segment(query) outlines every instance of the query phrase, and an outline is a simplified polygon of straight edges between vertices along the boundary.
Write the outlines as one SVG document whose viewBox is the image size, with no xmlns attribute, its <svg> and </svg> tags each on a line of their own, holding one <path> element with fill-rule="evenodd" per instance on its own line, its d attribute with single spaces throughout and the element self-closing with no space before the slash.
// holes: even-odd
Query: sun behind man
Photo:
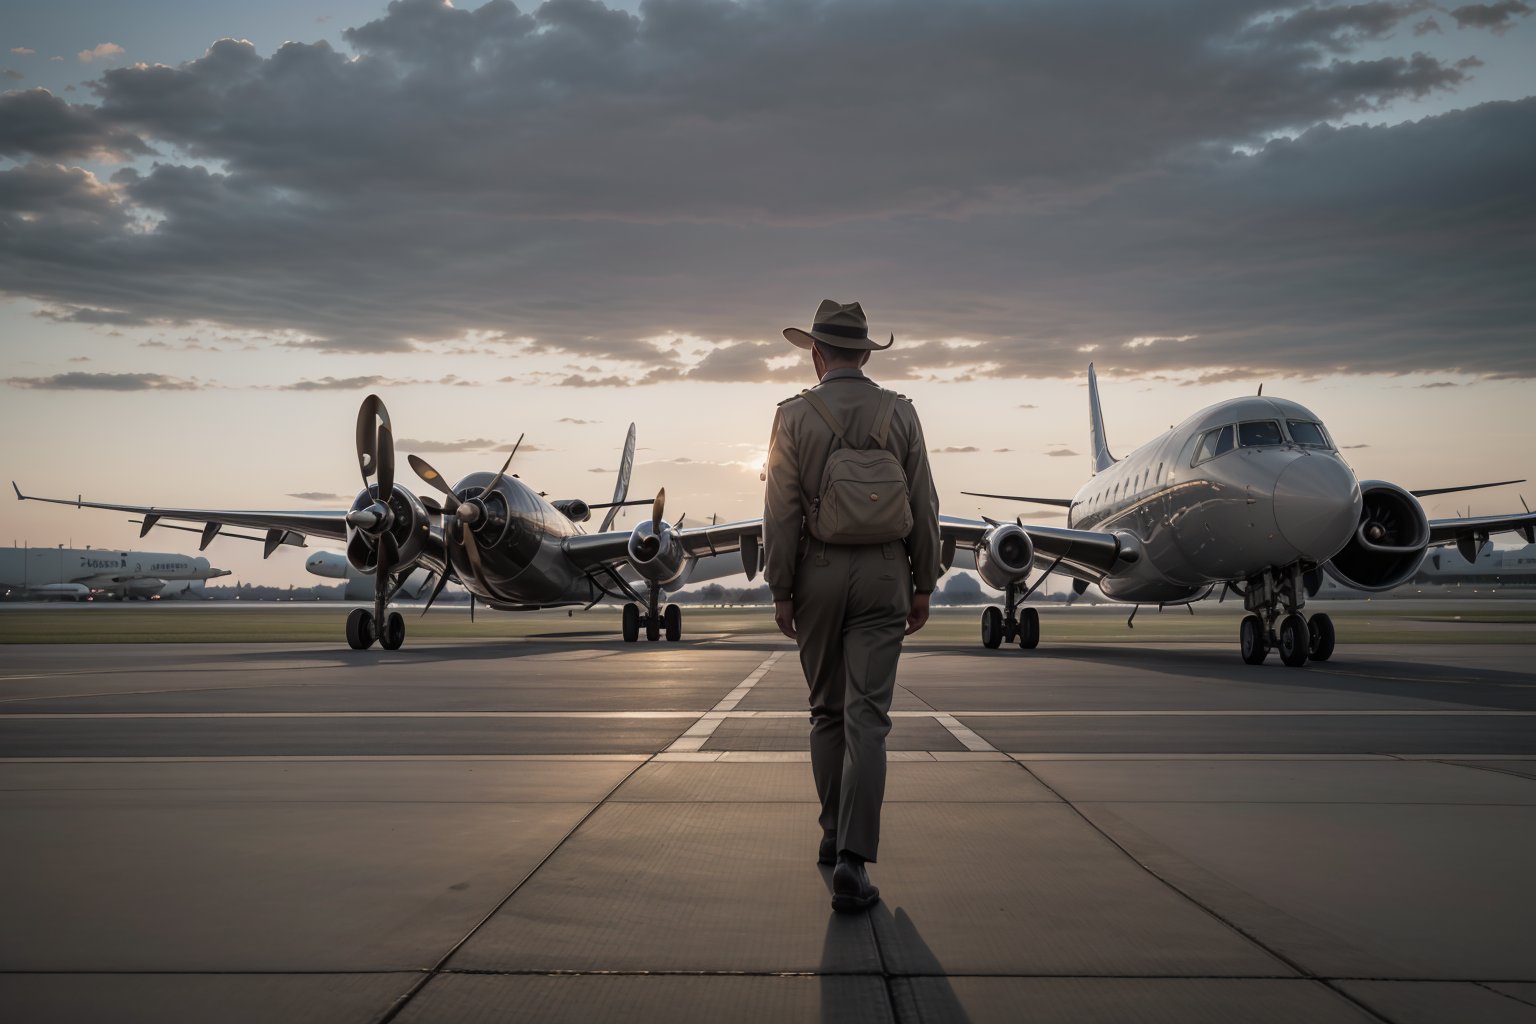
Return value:
<svg viewBox="0 0 1536 1024">
<path fill-rule="evenodd" d="M 902 638 L 923 627 L 941 568 L 937 499 L 918 415 L 908 400 L 878 386 L 861 372 L 872 351 L 890 348 L 871 341 L 861 305 L 822 301 L 810 331 L 785 328 L 785 339 L 810 352 L 820 384 L 779 405 L 768 454 L 763 536 L 765 575 L 772 591 L 778 628 L 797 643 L 810 694 L 812 769 L 821 805 L 819 864 L 833 864 L 833 908 L 843 911 L 865 910 L 880 898 L 863 865 L 877 858 L 886 769 L 885 742 Z"/>
</svg>

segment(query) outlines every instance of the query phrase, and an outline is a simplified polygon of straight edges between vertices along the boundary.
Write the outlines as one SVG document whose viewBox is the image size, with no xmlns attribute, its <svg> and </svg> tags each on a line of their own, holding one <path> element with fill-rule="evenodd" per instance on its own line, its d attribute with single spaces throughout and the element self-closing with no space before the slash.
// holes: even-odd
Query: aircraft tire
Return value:
<svg viewBox="0 0 1536 1024">
<path fill-rule="evenodd" d="M 1306 664 L 1310 645 L 1310 637 L 1306 622 L 1299 614 L 1292 613 L 1284 617 L 1279 627 L 1279 648 L 1283 663 L 1289 667 L 1300 667 Z"/>
<path fill-rule="evenodd" d="M 624 604 L 622 611 L 622 630 L 623 640 L 628 643 L 637 642 L 639 637 L 639 608 L 634 602 Z"/>
<path fill-rule="evenodd" d="M 406 624 L 403 616 L 398 612 L 390 612 L 385 620 L 384 627 L 380 632 L 379 641 L 382 648 L 389 650 L 397 650 L 403 645 L 406 635 Z"/>
<path fill-rule="evenodd" d="M 1004 630 L 1001 610 L 994 606 L 990 606 L 984 609 L 981 619 L 981 639 L 984 646 L 989 649 L 998 649 L 1003 641 Z"/>
<path fill-rule="evenodd" d="M 664 627 L 666 640 L 670 642 L 676 642 L 680 640 L 681 636 L 682 610 L 678 605 L 668 604 L 663 613 L 662 622 Z"/>
<path fill-rule="evenodd" d="M 1308 619 L 1308 630 L 1310 642 L 1310 659 L 1316 661 L 1328 661 L 1334 651 L 1336 643 L 1336 632 L 1330 616 L 1325 613 L 1319 613 Z"/>
<path fill-rule="evenodd" d="M 349 613 L 346 625 L 346 636 L 349 647 L 354 650 L 364 650 L 370 648 L 376 638 L 372 613 L 366 609 L 356 608 Z"/>
<path fill-rule="evenodd" d="M 1268 647 L 1264 633 L 1263 621 L 1256 614 L 1249 614 L 1242 620 L 1240 628 L 1240 649 L 1243 660 L 1248 664 L 1255 665 L 1263 663 L 1268 653 Z"/>
<path fill-rule="evenodd" d="M 1041 635 L 1040 619 L 1038 610 L 1033 607 L 1027 607 L 1021 610 L 1017 640 L 1021 650 L 1029 650 L 1034 649 L 1038 646 Z"/>
</svg>

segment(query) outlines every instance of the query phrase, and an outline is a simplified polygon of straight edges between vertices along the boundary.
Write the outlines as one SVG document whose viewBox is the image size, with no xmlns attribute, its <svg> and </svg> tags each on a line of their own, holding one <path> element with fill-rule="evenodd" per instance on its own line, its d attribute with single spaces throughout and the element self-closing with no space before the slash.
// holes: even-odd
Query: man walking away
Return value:
<svg viewBox="0 0 1536 1024">
<path fill-rule="evenodd" d="M 820 384 L 779 405 L 767 459 L 764 528 L 764 566 L 779 628 L 797 643 L 810 697 L 812 770 L 821 805 L 819 864 L 833 864 L 833 908 L 842 911 L 864 910 L 879 899 L 864 865 L 877 859 L 886 770 L 885 742 L 902 638 L 921 628 L 928 619 L 930 596 L 941 574 L 937 499 L 919 420 L 911 402 L 875 384 L 861 371 L 873 351 L 889 348 L 870 339 L 862 306 L 824 300 L 809 331 L 785 328 L 785 339 L 810 352 Z"/>
</svg>

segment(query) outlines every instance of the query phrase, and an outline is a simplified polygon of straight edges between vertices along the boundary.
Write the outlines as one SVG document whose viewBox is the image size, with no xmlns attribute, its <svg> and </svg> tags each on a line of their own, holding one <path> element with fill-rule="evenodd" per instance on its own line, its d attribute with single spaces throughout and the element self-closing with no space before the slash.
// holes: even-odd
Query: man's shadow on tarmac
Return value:
<svg viewBox="0 0 1536 1024">
<path fill-rule="evenodd" d="M 956 995 L 945 970 L 904 908 L 892 911 L 883 900 L 861 915 L 829 913 L 820 974 L 822 1024 L 847 1024 L 854 1021 L 885 1019 L 869 1004 L 872 998 L 890 1001 L 892 1019 L 947 1024 L 969 1024 L 970 1019 Z M 870 929 L 881 973 L 875 976 L 831 973 L 849 962 L 846 947 L 865 922 Z M 831 895 L 831 868 L 822 867 L 820 871 Z M 877 997 L 870 986 L 858 984 L 864 978 L 876 982 L 881 990 Z"/>
</svg>

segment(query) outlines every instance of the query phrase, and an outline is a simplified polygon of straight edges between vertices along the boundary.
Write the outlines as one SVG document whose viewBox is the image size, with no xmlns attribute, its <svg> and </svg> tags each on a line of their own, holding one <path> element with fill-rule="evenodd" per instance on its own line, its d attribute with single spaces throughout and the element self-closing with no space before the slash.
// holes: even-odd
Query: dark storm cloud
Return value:
<svg viewBox="0 0 1536 1024">
<path fill-rule="evenodd" d="M 129 392 L 134 391 L 170 391 L 195 390 L 205 386 L 198 382 L 155 373 L 96 373 L 73 371 L 42 377 L 11 377 L 5 379 L 5 383 L 16 388 L 35 390 L 83 390 Z"/>
<path fill-rule="evenodd" d="M 467 11 L 429 0 L 400 0 L 381 18 L 344 34 L 357 59 L 321 44 L 288 43 L 269 56 L 229 39 L 185 65 L 111 68 L 93 85 L 97 106 L 74 106 L 32 89 L 23 126 L 0 140 L 39 161 L 0 171 L 0 290 L 57 308 L 284 333 L 286 345 L 349 352 L 408 351 L 475 332 L 569 368 L 542 383 L 599 388 L 671 381 L 800 381 L 805 366 L 771 367 L 785 322 L 802 322 L 828 292 L 865 301 L 875 331 L 896 331 L 898 346 L 871 364 L 882 378 L 1077 376 L 1095 344 L 1105 373 L 1314 373 L 1429 370 L 1536 376 L 1531 293 L 1533 103 L 1492 104 L 1410 125 L 1338 130 L 1318 124 L 1461 85 L 1473 71 L 1397 45 L 1429 8 L 1423 3 L 1304 4 L 1281 10 L 1261 0 L 999 4 L 981 0 L 802 3 L 652 0 L 635 16 L 583 0 L 557 0 L 527 11 L 501 0 Z M 167 156 L 119 171 L 109 182 L 44 161 L 148 146 Z M 677 334 L 714 343 L 701 359 L 647 339 Z M 1467 23 L 1497 28 L 1523 12 L 1499 3 Z M 370 387 L 374 378 L 328 378 L 295 389 Z M 1190 341 L 1127 349 L 1130 338 L 1188 336 Z"/>
<path fill-rule="evenodd" d="M 416 385 L 478 386 L 474 382 L 461 379 L 451 374 L 438 378 L 392 378 L 381 375 L 364 375 L 340 378 L 331 376 L 314 379 L 306 379 L 278 386 L 277 390 L 296 391 L 318 391 L 351 390 L 380 387 L 400 387 Z"/>
<path fill-rule="evenodd" d="M 149 153 L 149 148 L 135 133 L 110 124 L 94 106 L 70 104 L 41 88 L 0 93 L 0 156 L 27 154 L 48 158 L 122 156 Z M 22 77 L 19 73 L 7 71 L 8 77 Z"/>
<path fill-rule="evenodd" d="M 1533 11 L 1530 5 L 1519 0 L 1503 0 L 1493 4 L 1475 4 L 1458 7 L 1449 12 L 1460 28 L 1485 28 L 1497 33 L 1502 33 L 1511 27 L 1516 19 L 1529 16 Z"/>
<path fill-rule="evenodd" d="M 143 326 L 153 322 L 142 316 L 115 310 L 78 307 L 71 309 L 41 309 L 33 315 L 57 322 L 63 322 L 115 326 Z"/>
</svg>

